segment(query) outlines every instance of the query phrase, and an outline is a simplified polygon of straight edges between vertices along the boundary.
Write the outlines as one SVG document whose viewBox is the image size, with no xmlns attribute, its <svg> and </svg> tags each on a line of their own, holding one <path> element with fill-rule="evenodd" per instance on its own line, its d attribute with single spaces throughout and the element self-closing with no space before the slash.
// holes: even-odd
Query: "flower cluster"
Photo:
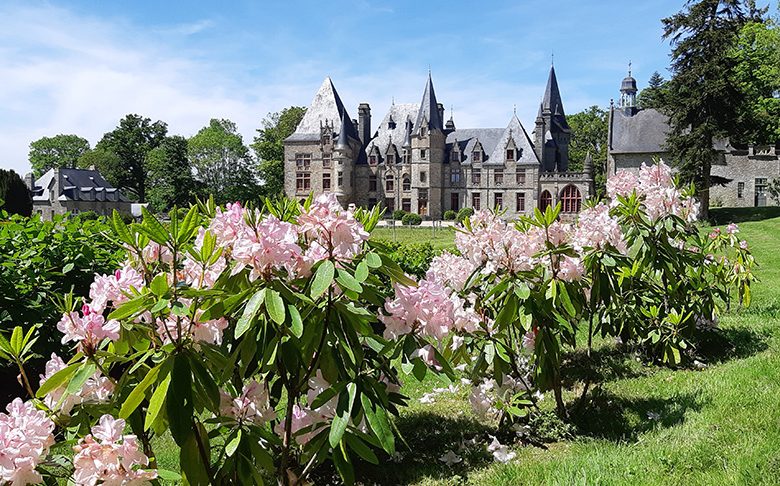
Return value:
<svg viewBox="0 0 780 486">
<path fill-rule="evenodd" d="M 145 485 L 157 477 L 156 471 L 143 469 L 149 465 L 149 459 L 139 448 L 137 438 L 133 435 L 123 435 L 125 420 L 115 419 L 110 415 L 104 415 L 99 419 L 99 424 L 92 427 L 92 433 L 87 435 L 73 448 L 75 455 L 73 462 L 75 468 L 72 480 L 77 484 L 93 486 L 99 484 L 128 485 Z"/>
<path fill-rule="evenodd" d="M 165 318 L 157 318 L 157 333 L 163 343 L 168 343 L 174 340 L 180 340 L 180 335 L 179 331 L 181 328 L 181 336 L 185 336 L 190 338 L 195 342 L 202 342 L 219 345 L 222 341 L 222 334 L 228 325 L 228 321 L 223 317 L 204 321 L 198 318 L 204 313 L 200 309 L 196 314 L 195 320 L 182 316 L 170 315 Z"/>
<path fill-rule="evenodd" d="M 270 406 L 268 391 L 265 385 L 260 383 L 255 380 L 253 380 L 244 386 L 241 393 L 238 397 L 233 398 L 225 391 L 220 391 L 220 414 L 226 417 L 230 417 L 240 422 L 249 422 L 256 425 L 260 425 L 276 418 L 275 411 Z"/>
<path fill-rule="evenodd" d="M 127 300 L 127 294 L 132 288 L 139 289 L 143 287 L 144 283 L 143 276 L 130 265 L 126 263 L 122 269 L 117 269 L 113 275 L 97 275 L 90 287 L 89 296 L 91 300 L 90 305 L 91 310 L 96 313 L 102 313 L 109 303 L 119 304 Z"/>
<path fill-rule="evenodd" d="M 627 246 L 618 219 L 610 215 L 610 208 L 605 203 L 600 203 L 592 207 L 583 210 L 578 216 L 577 224 L 572 237 L 572 244 L 579 253 L 584 253 L 586 249 L 602 250 L 611 247 L 623 254 L 627 253 Z"/>
<path fill-rule="evenodd" d="M 36 484 L 42 482 L 42 478 L 36 469 L 42 458 L 47 455 L 50 447 L 54 442 L 53 430 L 54 424 L 43 411 L 37 410 L 31 402 L 22 402 L 21 398 L 16 398 L 6 406 L 7 413 L 0 413 L 0 483 L 15 485 Z"/>
<path fill-rule="evenodd" d="M 370 236 L 355 218 L 351 212 L 343 210 L 334 193 L 324 193 L 317 197 L 308 210 L 299 216 L 298 221 L 301 233 L 305 236 L 311 248 L 319 248 L 318 252 L 323 253 L 339 260 L 350 260 L 360 253 L 362 245 Z"/>
<path fill-rule="evenodd" d="M 101 371 L 96 371 L 92 377 L 88 378 L 82 387 L 78 392 L 66 395 L 65 391 L 68 383 L 64 383 L 47 394 L 43 401 L 47 407 L 67 416 L 76 405 L 84 403 L 99 403 L 107 401 L 114 390 L 114 386 L 110 379 L 102 375 Z M 39 385 L 41 386 L 56 373 L 66 367 L 66 363 L 58 356 L 52 352 L 51 359 L 45 364 L 45 373 L 40 376 L 40 381 Z"/>
<path fill-rule="evenodd" d="M 89 305 L 83 305 L 81 313 L 75 311 L 64 314 L 57 326 L 58 330 L 63 333 L 62 344 L 72 341 L 79 343 L 79 349 L 83 352 L 88 353 L 94 351 L 103 339 L 107 339 L 114 341 L 119 339 L 120 323 L 115 320 L 106 321 L 102 313 L 93 311 Z"/>
</svg>

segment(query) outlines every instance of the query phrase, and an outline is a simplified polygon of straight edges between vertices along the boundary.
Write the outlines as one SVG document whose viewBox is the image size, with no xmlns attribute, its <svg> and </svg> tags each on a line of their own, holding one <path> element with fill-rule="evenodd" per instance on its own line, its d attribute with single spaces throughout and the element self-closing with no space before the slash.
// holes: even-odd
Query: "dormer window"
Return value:
<svg viewBox="0 0 780 486">
<path fill-rule="evenodd" d="M 506 151 L 506 161 L 515 161 L 515 150 L 512 148 L 508 148 Z"/>
<path fill-rule="evenodd" d="M 391 130 L 396 128 L 396 123 L 391 117 L 389 121 L 388 122 L 388 128 L 391 129 Z"/>
<path fill-rule="evenodd" d="M 388 153 L 386 157 L 386 163 L 387 165 L 391 165 L 395 164 L 395 154 L 391 153 Z"/>
<path fill-rule="evenodd" d="M 329 134 L 324 134 L 322 137 L 322 144 L 325 145 L 329 145 L 331 141 L 331 138 Z"/>
<path fill-rule="evenodd" d="M 480 150 L 476 150 L 472 152 L 472 162 L 475 163 L 481 163 L 482 159 L 482 151 Z"/>
<path fill-rule="evenodd" d="M 456 149 L 454 149 L 451 154 L 451 161 L 454 162 L 460 162 L 460 152 Z"/>
<path fill-rule="evenodd" d="M 420 129 L 420 136 L 422 137 L 426 136 L 426 127 L 422 126 Z"/>
</svg>

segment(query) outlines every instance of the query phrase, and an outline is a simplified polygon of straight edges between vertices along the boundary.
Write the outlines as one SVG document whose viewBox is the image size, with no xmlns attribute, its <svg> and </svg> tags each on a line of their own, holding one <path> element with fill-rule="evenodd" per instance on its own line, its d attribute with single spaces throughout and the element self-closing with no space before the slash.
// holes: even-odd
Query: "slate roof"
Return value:
<svg viewBox="0 0 780 486">
<path fill-rule="evenodd" d="M 611 114 L 610 153 L 658 153 L 667 151 L 664 147 L 670 127 L 668 117 L 655 109 L 640 109 L 632 116 L 619 109 L 613 109 Z"/>
<path fill-rule="evenodd" d="M 478 141 L 482 146 L 484 154 L 487 156 L 487 160 L 483 160 L 484 163 L 490 162 L 490 158 L 506 130 L 502 128 L 477 128 L 475 129 L 458 129 L 448 135 L 446 139 L 446 150 L 447 157 L 444 161 L 449 162 L 449 156 L 452 152 L 453 145 L 457 142 L 461 155 L 461 164 L 470 164 L 473 150 Z"/>
<path fill-rule="evenodd" d="M 404 104 L 393 104 L 377 128 L 375 135 L 367 145 L 365 150 L 368 155 L 375 146 L 379 148 L 380 153 L 383 159 L 387 152 L 387 148 L 391 142 L 395 147 L 398 154 L 402 153 L 403 145 L 407 135 L 405 129 L 407 120 L 414 120 L 419 110 L 419 104 L 408 103 Z M 395 128 L 391 128 L 390 123 L 391 119 L 395 124 Z"/>
<path fill-rule="evenodd" d="M 58 170 L 59 194 L 55 194 L 56 200 L 76 200 L 113 201 L 130 202 L 127 198 L 116 188 L 106 181 L 97 170 L 62 168 Z M 51 198 L 51 192 L 55 186 L 55 170 L 51 169 L 35 181 L 35 186 L 33 192 L 33 201 L 48 202 Z"/>
<path fill-rule="evenodd" d="M 571 131 L 566 120 L 565 114 L 555 71 L 553 66 L 551 66 L 547 83 L 538 114 L 538 117 L 542 117 L 542 112 L 548 112 L 552 114 L 552 118 L 553 126 L 559 130 L 564 131 Z"/>
<path fill-rule="evenodd" d="M 334 86 L 330 77 L 326 77 L 316 94 L 313 100 L 295 131 L 286 141 L 306 141 L 319 140 L 321 133 L 319 128 L 327 123 L 333 127 L 333 135 L 337 134 L 341 131 L 342 117 L 345 121 L 347 135 L 359 141 L 359 136 L 342 102 Z"/>
<path fill-rule="evenodd" d="M 516 115 L 513 115 L 508 125 L 504 130 L 495 147 L 492 152 L 485 152 L 490 154 L 485 162 L 488 163 L 504 163 L 506 158 L 505 150 L 512 139 L 518 152 L 516 159 L 516 164 L 529 164 L 538 165 L 539 161 L 533 147 L 530 137 Z"/>
<path fill-rule="evenodd" d="M 427 120 L 429 129 L 436 129 L 443 130 L 443 122 L 439 114 L 438 107 L 438 103 L 435 94 L 430 73 L 429 74 L 426 86 L 416 119 L 414 122 L 414 130 L 418 131 L 423 124 L 423 120 Z"/>
</svg>

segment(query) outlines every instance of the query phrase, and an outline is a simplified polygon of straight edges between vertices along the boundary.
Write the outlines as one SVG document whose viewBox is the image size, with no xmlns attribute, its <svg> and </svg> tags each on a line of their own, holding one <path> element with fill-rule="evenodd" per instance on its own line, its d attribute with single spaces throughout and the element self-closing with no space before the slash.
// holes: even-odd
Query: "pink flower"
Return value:
<svg viewBox="0 0 780 486">
<path fill-rule="evenodd" d="M 435 350 L 431 345 L 427 345 L 422 348 L 416 350 L 411 356 L 412 358 L 419 357 L 428 367 L 436 369 L 441 369 L 440 363 L 438 361 L 435 356 Z"/>
<path fill-rule="evenodd" d="M 639 183 L 638 177 L 632 172 L 621 170 L 607 180 L 606 187 L 607 194 L 614 204 L 616 204 L 618 195 L 626 197 L 633 193 Z"/>
<path fill-rule="evenodd" d="M 655 186 L 664 187 L 674 187 L 671 171 L 670 167 L 666 165 L 662 160 L 657 163 L 649 166 L 643 163 L 642 164 L 639 173 L 639 186 L 644 189 Z"/>
<path fill-rule="evenodd" d="M 114 390 L 114 384 L 106 377 L 104 377 L 100 371 L 96 371 L 94 375 L 87 380 L 80 390 L 73 394 L 68 395 L 63 399 L 67 385 L 67 383 L 63 383 L 62 385 L 48 393 L 44 399 L 46 406 L 53 410 L 63 414 L 68 415 L 74 406 L 83 403 L 94 403 L 107 402 Z M 51 359 L 45 364 L 45 373 L 41 375 L 39 385 L 41 386 L 57 372 L 65 368 L 66 364 L 61 358 L 52 352 Z"/>
<path fill-rule="evenodd" d="M 485 210 L 476 212 L 470 219 L 470 231 L 459 231 L 456 235 L 455 240 L 456 246 L 463 256 L 475 266 L 485 264 L 483 272 L 487 274 L 505 271 L 511 273 L 531 270 L 538 262 L 534 255 L 543 250 L 546 237 L 543 232 L 535 231 L 521 232 L 513 226 L 509 226 L 494 214 Z"/>
<path fill-rule="evenodd" d="M 182 274 L 182 278 L 186 283 L 195 288 L 203 289 L 212 287 L 221 274 L 227 266 L 224 258 L 220 258 L 214 263 L 210 265 L 204 265 L 187 256 L 184 261 Z"/>
<path fill-rule="evenodd" d="M 748 250 L 748 242 L 745 240 L 741 240 L 739 244 L 740 249 L 744 250 Z"/>
<path fill-rule="evenodd" d="M 93 312 L 102 313 L 108 303 L 119 304 L 128 300 L 127 293 L 130 293 L 131 288 L 140 289 L 144 286 L 144 277 L 128 264 L 125 264 L 123 268 L 116 270 L 113 275 L 96 275 L 95 279 L 91 285 L 89 295 L 91 300 L 90 307 Z"/>
<path fill-rule="evenodd" d="M 554 246 L 560 246 L 568 242 L 571 236 L 572 228 L 570 224 L 562 223 L 559 221 L 554 221 L 547 229 L 547 241 Z"/>
<path fill-rule="evenodd" d="M 157 477 L 157 472 L 143 469 L 149 466 L 149 458 L 140 450 L 137 438 L 133 435 L 122 435 L 126 421 L 119 419 L 115 419 L 110 415 L 104 415 L 100 418 L 99 423 L 92 428 L 92 433 L 83 438 L 73 449 L 76 454 L 73 459 L 74 471 L 72 480 L 78 485 L 86 485 L 91 486 L 99 484 L 112 485 L 145 485 Z"/>
<path fill-rule="evenodd" d="M 734 223 L 730 223 L 727 227 L 727 231 L 726 229 L 727 234 L 731 235 L 739 233 L 739 229 L 738 225 Z"/>
<path fill-rule="evenodd" d="M 585 272 L 585 269 L 581 259 L 568 256 L 563 256 L 559 263 L 559 269 L 557 275 L 560 280 L 570 282 L 578 281 L 582 278 Z"/>
<path fill-rule="evenodd" d="M 573 246 L 579 253 L 583 253 L 585 249 L 602 250 L 610 246 L 623 254 L 627 254 L 627 248 L 618 219 L 609 215 L 609 207 L 602 202 L 593 207 L 583 210 L 579 215 L 572 239 Z"/>
<path fill-rule="evenodd" d="M 452 293 L 439 283 L 423 279 L 416 287 L 411 287 L 395 284 L 395 299 L 386 301 L 385 309 L 390 315 L 380 315 L 379 318 L 386 326 L 384 333 L 386 339 L 393 339 L 399 336 L 415 332 L 421 335 L 434 337 L 440 339 L 455 328 L 455 301 L 451 300 Z"/>
<path fill-rule="evenodd" d="M 317 242 L 332 256 L 341 260 L 351 260 L 361 252 L 363 243 L 369 238 L 369 234 L 365 231 L 361 223 L 356 220 L 351 212 L 342 210 L 334 193 L 323 193 L 315 199 L 308 211 L 301 214 L 298 218 L 298 222 L 301 232 L 310 243 Z"/>
<path fill-rule="evenodd" d="M 721 233 L 721 232 L 720 228 L 716 228 L 711 232 L 709 234 L 709 238 L 712 239 L 716 239 Z"/>
<path fill-rule="evenodd" d="M 318 426 L 325 422 L 325 418 L 316 412 L 310 410 L 295 404 L 293 410 L 291 424 L 291 430 L 292 436 L 297 443 L 301 445 L 305 445 L 316 435 Z M 286 418 L 278 423 L 274 429 L 275 433 L 281 437 L 285 437 L 286 423 Z M 305 433 L 301 433 L 302 430 L 311 427 Z"/>
<path fill-rule="evenodd" d="M 193 323 L 189 318 L 171 314 L 166 319 L 157 318 L 157 333 L 163 343 L 170 343 L 172 337 L 175 341 L 179 339 L 179 327 L 181 327 L 182 335 L 191 339 L 195 342 L 202 342 L 220 345 L 222 342 L 222 333 L 228 327 L 228 322 L 225 318 L 221 318 L 203 321 L 198 318 L 204 312 L 201 310 L 196 313 L 196 319 Z"/>
<path fill-rule="evenodd" d="M 216 245 L 226 247 L 232 247 L 236 240 L 245 233 L 248 229 L 244 219 L 245 210 L 241 206 L 240 202 L 226 204 L 224 212 L 220 207 L 216 207 L 216 213 L 209 225 L 208 229 L 212 234 L 216 236 Z"/>
<path fill-rule="evenodd" d="M 445 252 L 433 258 L 428 271 L 426 275 L 426 279 L 439 283 L 456 291 L 462 291 L 467 281 L 476 268 L 472 261 L 448 252 Z"/>
<path fill-rule="evenodd" d="M 119 339 L 120 323 L 115 320 L 110 320 L 106 322 L 102 314 L 93 312 L 89 306 L 83 306 L 83 317 L 76 312 L 72 312 L 64 314 L 57 327 L 64 335 L 62 339 L 62 344 L 72 341 L 78 342 L 82 351 L 95 350 L 103 339 L 114 341 Z"/>
<path fill-rule="evenodd" d="M 241 394 L 237 397 L 233 398 L 224 391 L 220 391 L 220 415 L 234 418 L 238 421 L 248 421 L 257 425 L 260 425 L 276 418 L 275 410 L 270 405 L 268 391 L 265 385 L 254 380 L 244 386 Z"/>
<path fill-rule="evenodd" d="M 250 280 L 267 276 L 274 271 L 285 270 L 289 276 L 293 276 L 302 253 L 298 240 L 297 228 L 290 223 L 281 221 L 273 215 L 269 215 L 262 220 L 254 230 L 244 232 L 239 235 L 234 244 L 232 256 L 239 264 L 234 273 L 244 267 L 250 267 Z"/>
<path fill-rule="evenodd" d="M 42 410 L 37 410 L 31 402 L 22 402 L 21 398 L 16 398 L 6 406 L 7 413 L 0 413 L 0 483 L 5 483 L 15 486 L 40 483 L 43 479 L 35 469 L 48 452 L 54 441 L 53 431 L 55 426 Z"/>
<path fill-rule="evenodd" d="M 168 265 L 172 264 L 173 255 L 168 247 L 160 245 L 161 244 L 151 241 L 142 249 L 142 255 L 143 259 L 147 264 L 162 263 Z"/>
</svg>

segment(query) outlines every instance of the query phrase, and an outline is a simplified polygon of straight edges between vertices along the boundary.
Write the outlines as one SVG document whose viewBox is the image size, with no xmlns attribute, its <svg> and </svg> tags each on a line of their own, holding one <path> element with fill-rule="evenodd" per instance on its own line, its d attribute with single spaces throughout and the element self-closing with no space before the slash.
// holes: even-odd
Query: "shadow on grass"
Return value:
<svg viewBox="0 0 780 486">
<path fill-rule="evenodd" d="M 588 402 L 584 407 L 577 408 L 570 414 L 570 420 L 577 428 L 578 435 L 614 441 L 636 441 L 639 435 L 656 427 L 671 427 L 684 421 L 686 412 L 699 411 L 706 403 L 700 396 L 693 394 L 682 394 L 667 398 L 625 398 L 610 393 L 598 387 L 587 396 Z"/>
<path fill-rule="evenodd" d="M 396 440 L 396 448 L 399 452 L 394 460 L 386 457 L 380 459 L 380 465 L 362 464 L 356 469 L 356 475 L 362 484 L 407 484 L 415 482 L 425 477 L 436 479 L 446 479 L 453 483 L 464 482 L 471 471 L 492 462 L 492 457 L 488 456 L 484 447 L 488 434 L 495 431 L 473 419 L 462 417 L 452 418 L 428 412 L 419 412 L 402 416 L 396 419 L 396 424 L 407 444 L 407 448 L 400 440 Z M 462 462 L 449 466 L 438 459 L 451 450 L 461 458 Z M 467 441 L 477 438 L 476 445 Z"/>
<path fill-rule="evenodd" d="M 765 207 L 726 208 L 710 208 L 709 213 L 709 219 L 712 225 L 721 225 L 731 223 L 739 223 L 749 221 L 759 221 L 776 217 L 780 217 L 780 207 L 776 206 L 767 206 Z"/>
<path fill-rule="evenodd" d="M 649 374 L 649 370 L 645 369 L 642 364 L 637 362 L 633 353 L 623 346 L 605 346 L 600 348 L 592 350 L 590 358 L 584 349 L 575 351 L 567 354 L 562 365 L 561 373 L 563 377 L 563 383 L 565 387 L 572 387 L 575 383 L 588 381 L 592 383 L 600 383 L 619 379 L 632 378 Z"/>
<path fill-rule="evenodd" d="M 728 360 L 745 358 L 766 350 L 768 346 L 769 332 L 761 332 L 749 327 L 729 327 L 704 331 L 700 333 L 696 343 L 696 356 L 708 363 L 720 363 Z"/>
</svg>

